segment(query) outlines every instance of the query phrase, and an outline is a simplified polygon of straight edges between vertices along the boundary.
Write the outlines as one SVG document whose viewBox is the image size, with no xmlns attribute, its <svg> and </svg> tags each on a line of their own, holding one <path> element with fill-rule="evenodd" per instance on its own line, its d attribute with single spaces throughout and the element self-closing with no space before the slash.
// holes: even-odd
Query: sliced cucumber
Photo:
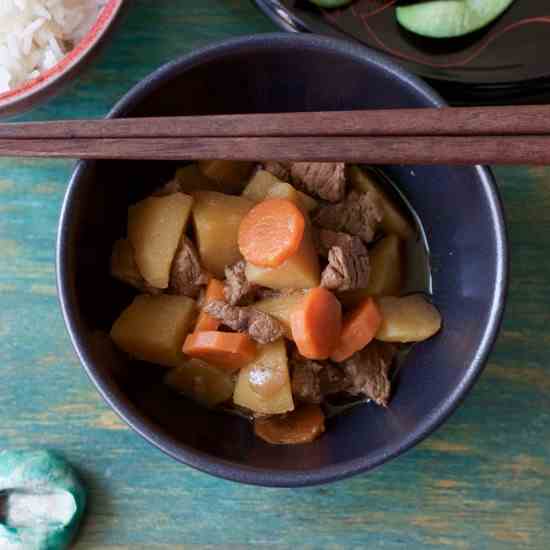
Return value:
<svg viewBox="0 0 550 550">
<path fill-rule="evenodd" d="M 398 22 L 409 31 L 423 36 L 437 38 L 447 38 L 461 36 L 477 30 L 485 26 L 502 14 L 511 5 L 514 0 L 429 0 L 395 8 Z"/>
<path fill-rule="evenodd" d="M 334 8 L 344 6 L 351 3 L 354 0 L 308 0 L 312 3 L 320 7 L 325 8 Z"/>
</svg>

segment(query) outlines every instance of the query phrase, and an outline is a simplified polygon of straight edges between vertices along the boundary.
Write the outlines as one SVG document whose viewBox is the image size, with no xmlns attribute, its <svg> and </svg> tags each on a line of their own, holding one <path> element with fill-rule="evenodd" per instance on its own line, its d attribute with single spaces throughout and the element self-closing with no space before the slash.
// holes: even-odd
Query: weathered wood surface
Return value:
<svg viewBox="0 0 550 550">
<path fill-rule="evenodd" d="M 216 479 L 175 463 L 127 429 L 102 401 L 80 367 L 65 331 L 55 296 L 54 249 L 58 213 L 72 164 L 64 161 L 1 161 L 0 169 L 0 360 L 3 376 L 0 388 L 0 448 L 45 446 L 61 451 L 79 467 L 91 491 L 90 510 L 76 548 L 80 550 L 158 550 L 219 547 L 324 548 L 473 548 L 549 548 L 550 492 L 550 251 L 550 168 L 501 168 L 496 171 L 506 205 L 512 246 L 512 280 L 508 310 L 501 337 L 483 376 L 458 412 L 432 437 L 412 451 L 375 472 L 324 487 L 301 490 L 271 490 L 248 487 Z M 132 0 L 132 11 L 105 53 L 75 86 L 58 99 L 24 118 L 33 120 L 103 115 L 128 88 L 161 63 L 212 40 L 241 34 L 273 30 L 248 0 Z"/>
</svg>

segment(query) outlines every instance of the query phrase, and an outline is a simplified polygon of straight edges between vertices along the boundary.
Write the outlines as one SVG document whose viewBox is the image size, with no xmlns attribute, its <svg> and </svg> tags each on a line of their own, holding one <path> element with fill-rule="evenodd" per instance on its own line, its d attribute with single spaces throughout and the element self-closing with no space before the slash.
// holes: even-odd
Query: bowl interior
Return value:
<svg viewBox="0 0 550 550">
<path fill-rule="evenodd" d="M 247 421 L 206 410 L 171 394 L 160 385 L 161 368 L 127 362 L 110 344 L 107 335 L 113 321 L 133 297 L 133 292 L 109 277 L 109 256 L 114 241 L 125 234 L 127 207 L 170 178 L 176 166 L 169 163 L 106 161 L 80 164 L 69 190 L 61 221 L 58 266 L 62 304 L 71 335 L 85 367 L 107 400 L 134 428 L 170 454 L 187 463 L 223 477 L 268 485 L 301 485 L 334 479 L 372 467 L 403 451 L 435 428 L 453 409 L 481 369 L 499 325 L 506 272 L 504 233 L 500 208 L 490 176 L 479 167 L 389 167 L 385 168 L 417 211 L 426 231 L 431 253 L 435 302 L 444 317 L 444 328 L 437 337 L 414 348 L 397 377 L 394 396 L 387 411 L 369 403 L 328 421 L 326 434 L 316 442 L 307 446 L 272 447 L 253 437 Z M 134 90 L 115 110 L 115 115 L 149 116 L 430 106 L 440 102 L 426 87 L 366 50 L 335 41 L 312 37 L 268 36 L 235 41 L 222 47 L 214 47 L 169 66 Z"/>
</svg>

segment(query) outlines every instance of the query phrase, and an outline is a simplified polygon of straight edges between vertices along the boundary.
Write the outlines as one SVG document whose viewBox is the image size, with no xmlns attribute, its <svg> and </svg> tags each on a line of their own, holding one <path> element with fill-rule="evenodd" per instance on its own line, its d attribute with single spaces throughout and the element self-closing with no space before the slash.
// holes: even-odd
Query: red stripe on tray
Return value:
<svg viewBox="0 0 550 550">
<path fill-rule="evenodd" d="M 489 35 L 478 48 L 463 59 L 451 62 L 443 63 L 432 62 L 427 58 L 405 53 L 399 50 L 391 48 L 382 41 L 368 22 L 368 16 L 362 15 L 361 19 L 365 28 L 378 47 L 396 57 L 434 68 L 444 69 L 449 68 L 462 67 L 470 63 L 482 54 L 485 49 L 493 42 L 505 34 L 513 30 L 527 25 L 540 24 L 550 24 L 550 16 L 545 16 L 522 19 L 507 26 Z"/>
</svg>

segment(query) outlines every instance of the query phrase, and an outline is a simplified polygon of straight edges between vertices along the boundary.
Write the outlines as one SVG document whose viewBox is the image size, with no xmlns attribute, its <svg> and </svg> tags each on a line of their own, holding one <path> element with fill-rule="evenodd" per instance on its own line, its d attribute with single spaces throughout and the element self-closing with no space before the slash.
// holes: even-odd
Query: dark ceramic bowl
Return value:
<svg viewBox="0 0 550 550">
<path fill-rule="evenodd" d="M 395 394 L 388 411 L 367 403 L 329 421 L 325 435 L 313 444 L 301 446 L 270 446 L 253 437 L 249 423 L 239 418 L 210 412 L 172 394 L 160 385 L 161 369 L 133 363 L 130 371 L 124 357 L 112 347 L 106 335 L 118 314 L 132 300 L 132 292 L 109 277 L 109 258 L 113 242 L 124 234 L 128 205 L 147 195 L 172 175 L 175 166 L 170 163 L 104 161 L 79 163 L 70 183 L 60 219 L 57 258 L 59 296 L 65 320 L 79 358 L 103 397 L 122 418 L 143 437 L 179 461 L 219 477 L 266 486 L 301 486 L 329 482 L 371 469 L 406 451 L 431 433 L 451 414 L 478 378 L 497 335 L 504 306 L 507 281 L 507 242 L 502 210 L 495 183 L 488 169 L 480 167 L 386 167 L 388 174 L 396 181 L 422 220 L 432 254 L 434 299 L 444 318 L 444 328 L 433 340 L 415 346 L 397 377 Z M 424 84 L 377 53 L 356 45 L 326 38 L 280 34 L 240 38 L 204 49 L 164 66 L 132 90 L 114 109 L 110 116 L 155 116 L 374 108 L 441 106 L 442 100 Z"/>
</svg>

